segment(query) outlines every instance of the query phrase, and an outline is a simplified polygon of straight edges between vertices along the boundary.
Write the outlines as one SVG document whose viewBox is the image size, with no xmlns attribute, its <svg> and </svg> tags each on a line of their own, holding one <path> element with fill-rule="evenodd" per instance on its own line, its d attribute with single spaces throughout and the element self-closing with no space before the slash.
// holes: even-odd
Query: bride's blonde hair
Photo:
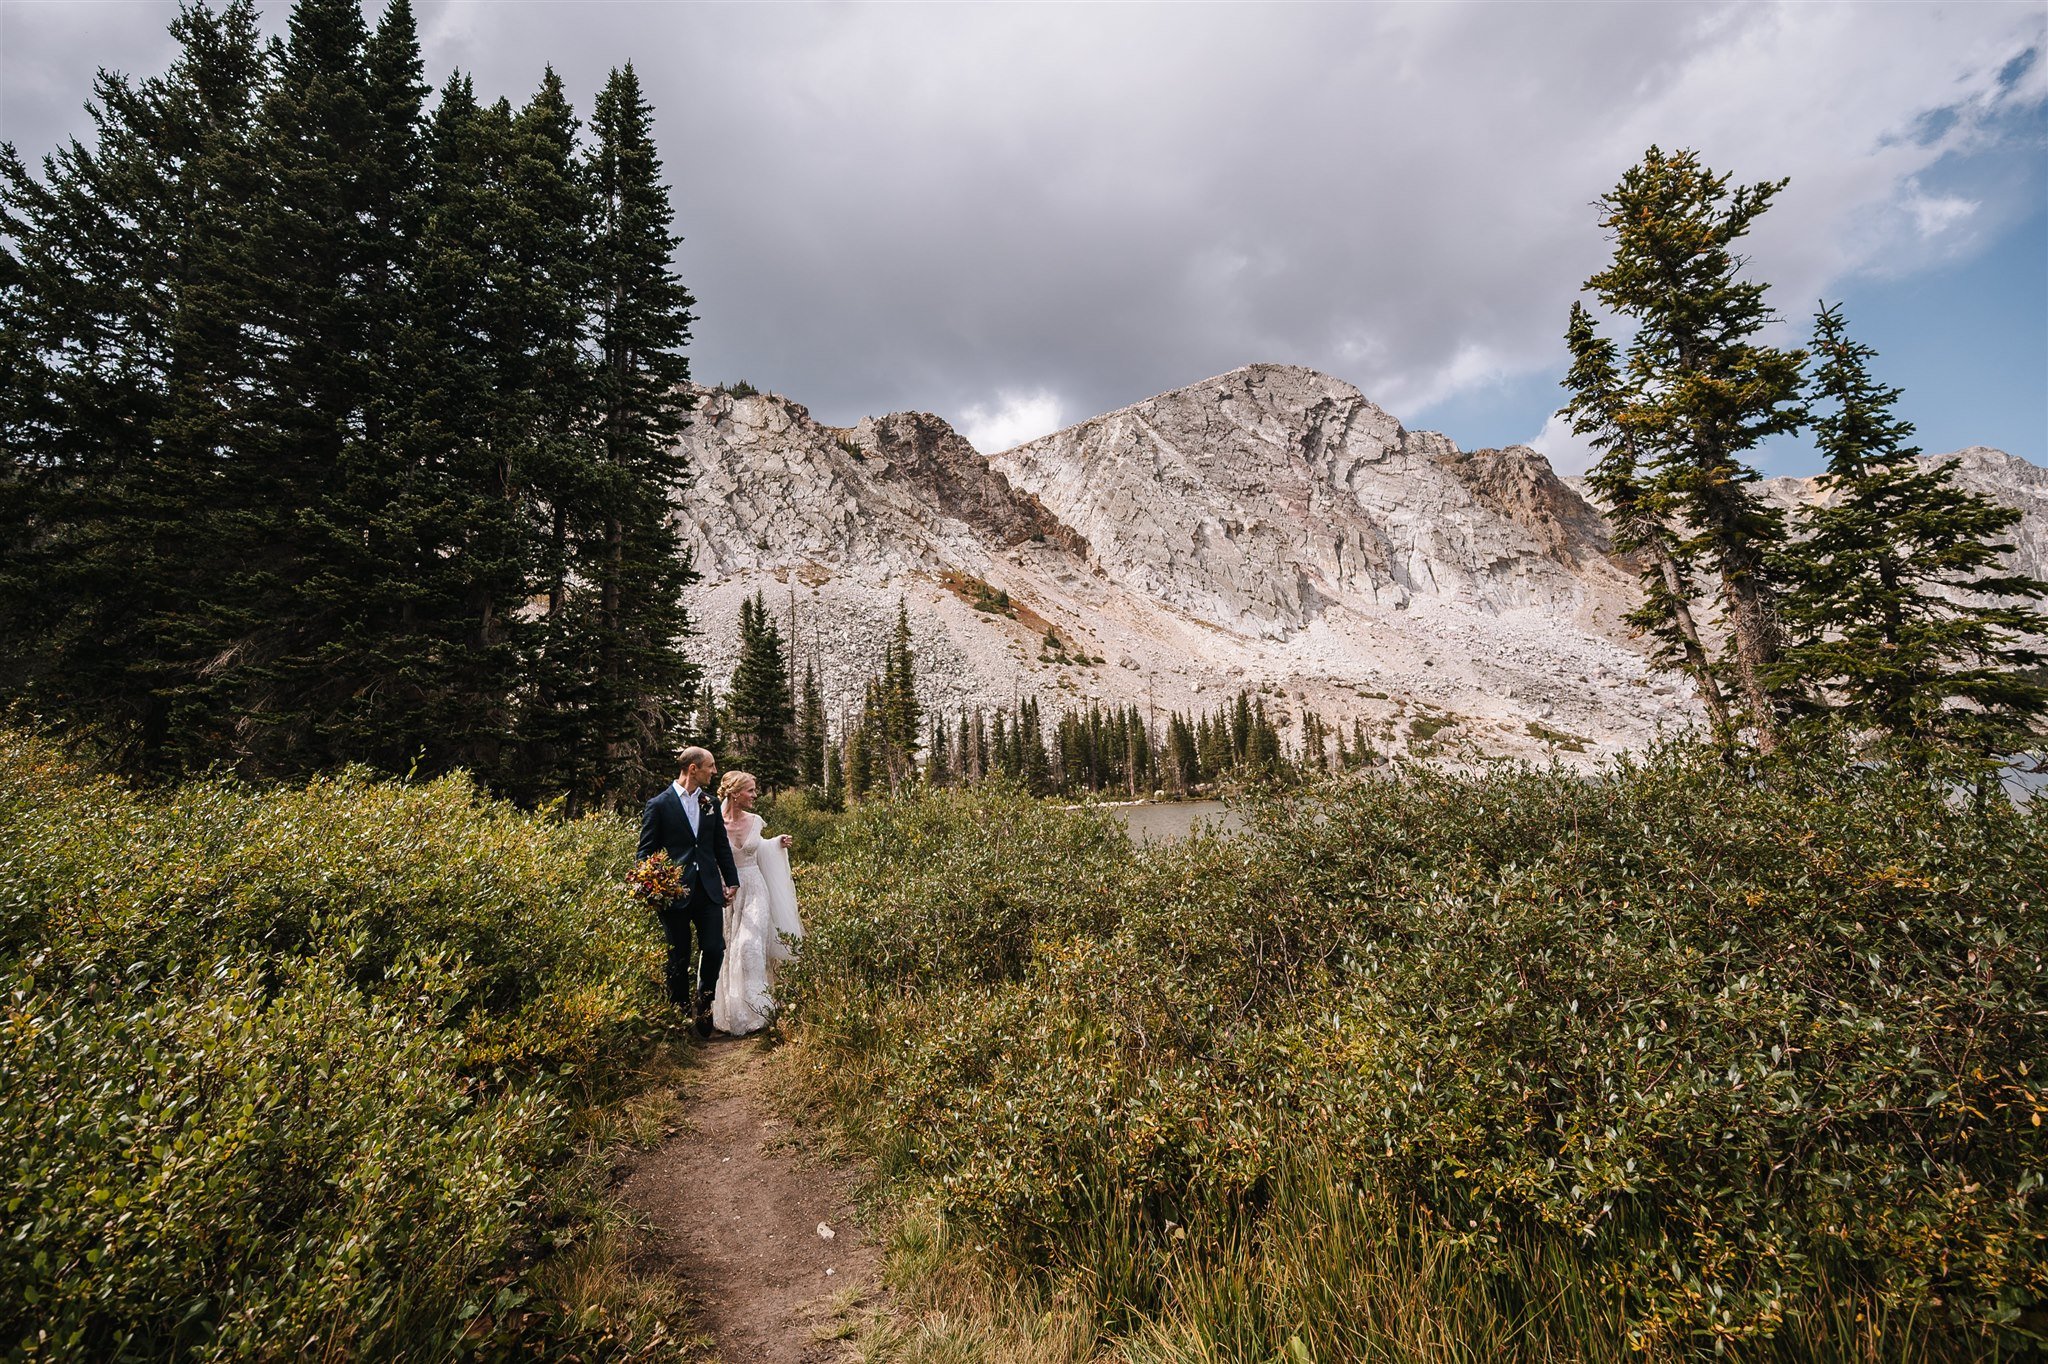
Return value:
<svg viewBox="0 0 2048 1364">
<path fill-rule="evenodd" d="M 728 798 L 741 787 L 748 784 L 758 785 L 756 778 L 752 774 L 739 770 L 727 771 L 721 778 L 718 787 L 718 797 L 722 801 Z"/>
</svg>

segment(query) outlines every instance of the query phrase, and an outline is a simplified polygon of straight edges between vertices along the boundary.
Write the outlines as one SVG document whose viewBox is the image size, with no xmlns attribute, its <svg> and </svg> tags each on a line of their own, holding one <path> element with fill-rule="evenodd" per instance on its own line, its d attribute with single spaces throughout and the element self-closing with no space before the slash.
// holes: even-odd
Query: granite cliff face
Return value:
<svg viewBox="0 0 2048 1364">
<path fill-rule="evenodd" d="M 1611 752 L 1695 719 L 1682 682 L 1651 670 L 1620 619 L 1633 600 L 1632 574 L 1612 559 L 1602 517 L 1536 453 L 1521 447 L 1464 452 L 1438 434 L 1408 431 L 1346 383 L 1302 368 L 1254 364 L 986 457 L 932 414 L 897 413 L 833 429 L 781 396 L 702 390 L 683 444 L 697 476 L 676 514 L 703 577 L 691 602 L 705 635 L 698 650 L 715 682 L 731 668 L 738 601 L 762 591 L 804 660 L 815 660 L 834 710 L 855 705 L 902 605 L 910 613 L 926 705 L 948 711 L 1036 695 L 1049 713 L 1093 701 L 1203 711 L 1250 687 L 1283 717 L 1311 709 L 1347 727 L 1356 719 L 1383 749 L 1526 756 Z M 2020 533 L 2022 565 L 2048 566 L 2048 472 L 1993 450 L 1961 454 L 1964 482 L 2029 509 Z M 1789 503 L 1816 495 L 1807 480 L 1772 480 L 1765 493 Z M 975 609 L 984 584 L 1009 594 L 1011 614 Z"/>
<path fill-rule="evenodd" d="M 1412 433 L 1346 383 L 1305 369 L 1261 364 L 1208 380 L 995 455 L 990 464 L 1088 538 L 1105 573 L 1130 589 L 1233 629 L 1279 639 L 1302 629 L 1334 603 L 1368 612 L 1406 608 L 1418 598 L 1460 603 L 1486 613 L 1529 607 L 1568 613 L 1582 605 L 1602 557 L 1592 543 L 1560 534 L 1561 522 L 1526 524 L 1520 518 L 1551 491 L 1509 490 L 1516 480 L 1492 476 L 1514 459 L 1467 457 L 1435 433 Z M 1532 467 L 1521 465 L 1526 484 L 1537 481 Z M 1555 495 L 1577 501 L 1559 484 Z"/>
</svg>

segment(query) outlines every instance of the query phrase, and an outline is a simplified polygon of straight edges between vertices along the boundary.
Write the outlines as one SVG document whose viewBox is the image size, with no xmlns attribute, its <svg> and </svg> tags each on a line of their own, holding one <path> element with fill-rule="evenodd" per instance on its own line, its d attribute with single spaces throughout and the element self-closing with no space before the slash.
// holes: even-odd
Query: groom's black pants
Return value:
<svg viewBox="0 0 2048 1364">
<path fill-rule="evenodd" d="M 665 976 L 669 999 L 687 1010 L 693 1007 L 691 988 L 692 940 L 695 936 L 697 961 L 696 990 L 709 995 L 716 987 L 725 948 L 723 933 L 723 906 L 698 890 L 683 905 L 666 907 L 658 915 L 668 946 Z"/>
</svg>

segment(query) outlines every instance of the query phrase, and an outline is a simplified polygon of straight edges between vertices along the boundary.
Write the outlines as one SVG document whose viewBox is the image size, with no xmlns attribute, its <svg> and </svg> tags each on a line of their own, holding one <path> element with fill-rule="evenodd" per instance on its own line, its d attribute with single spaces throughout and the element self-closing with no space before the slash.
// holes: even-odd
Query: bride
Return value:
<svg viewBox="0 0 2048 1364">
<path fill-rule="evenodd" d="M 786 851 L 792 841 L 789 835 L 763 838 L 764 819 L 752 812 L 759 786 L 752 774 L 731 770 L 719 783 L 723 814 L 738 873 L 738 894 L 724 910 L 725 957 L 712 1002 L 713 1025 L 729 1034 L 744 1035 L 764 1028 L 775 1006 L 770 991 L 777 964 L 795 955 L 790 941 L 803 935 Z"/>
</svg>

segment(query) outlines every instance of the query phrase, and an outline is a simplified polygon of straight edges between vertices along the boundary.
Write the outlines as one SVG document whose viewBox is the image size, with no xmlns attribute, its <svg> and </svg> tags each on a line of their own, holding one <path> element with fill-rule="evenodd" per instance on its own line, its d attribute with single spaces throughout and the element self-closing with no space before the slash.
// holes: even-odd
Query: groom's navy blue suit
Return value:
<svg viewBox="0 0 2048 1364">
<path fill-rule="evenodd" d="M 669 946 L 666 977 L 670 999 L 686 1008 L 693 1007 L 689 989 L 692 928 L 701 954 L 697 975 L 697 992 L 707 998 L 715 989 L 724 953 L 723 916 L 725 886 L 737 884 L 737 871 L 720 808 L 707 792 L 698 791 L 698 823 L 694 834 L 676 786 L 672 783 L 644 806 L 637 858 L 644 859 L 657 851 L 665 851 L 671 863 L 681 868 L 688 893 L 683 902 L 662 907 L 658 915 Z"/>
</svg>

